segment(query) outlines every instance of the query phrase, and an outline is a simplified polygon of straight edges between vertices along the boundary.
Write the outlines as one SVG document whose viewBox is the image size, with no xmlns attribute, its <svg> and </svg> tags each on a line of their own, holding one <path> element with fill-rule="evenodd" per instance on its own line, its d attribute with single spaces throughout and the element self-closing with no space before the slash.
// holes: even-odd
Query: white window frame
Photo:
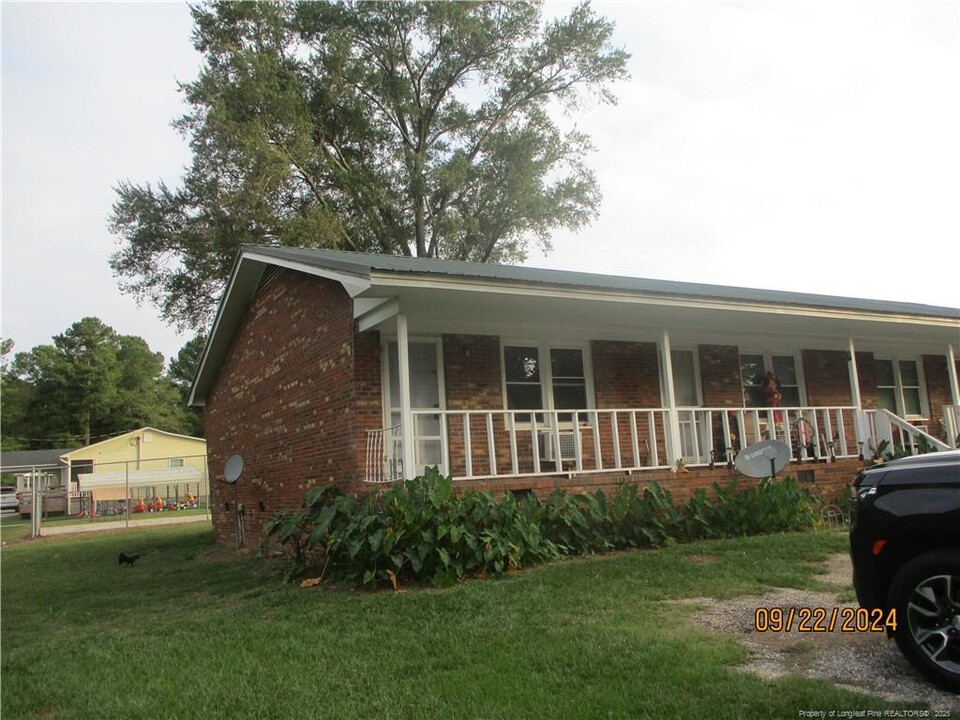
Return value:
<svg viewBox="0 0 960 720">
<path fill-rule="evenodd" d="M 894 385 L 896 409 L 896 415 L 911 421 L 922 420 L 928 420 L 930 416 L 929 404 L 926 389 L 926 383 L 923 371 L 922 357 L 910 357 L 887 355 L 874 355 L 874 363 L 881 360 L 891 362 L 894 376 Z M 917 369 L 918 390 L 920 405 L 920 415 L 908 415 L 905 411 L 905 404 L 903 392 L 904 387 L 900 370 L 900 361 L 913 362 Z M 879 390 L 880 386 L 875 376 L 875 386 Z"/>
<path fill-rule="evenodd" d="M 502 405 L 504 409 L 508 409 L 507 386 L 504 358 L 505 347 L 537 347 L 540 370 L 541 410 L 556 411 L 553 391 L 552 364 L 550 354 L 551 349 L 573 349 L 580 350 L 582 355 L 587 406 L 584 410 L 595 410 L 595 400 L 592 359 L 589 343 L 518 340 L 500 338 L 500 354 Z M 517 421 L 517 427 L 529 427 L 529 421 Z M 562 427 L 569 427 L 572 423 L 566 421 L 558 423 Z"/>
<path fill-rule="evenodd" d="M 799 407 L 807 406 L 807 396 L 805 379 L 803 369 L 802 356 L 801 352 L 787 352 L 738 348 L 738 376 L 741 392 L 741 399 L 746 408 L 746 399 L 743 394 L 742 363 L 739 358 L 743 355 L 759 355 L 763 357 L 764 373 L 773 371 L 773 357 L 791 357 L 794 363 L 799 399 Z M 785 403 L 783 407 L 789 407 Z"/>
<path fill-rule="evenodd" d="M 173 457 L 168 459 L 168 469 L 174 469 L 183 468 L 185 465 L 183 457 Z M 180 463 L 177 465 L 173 464 L 177 461 Z"/>
</svg>

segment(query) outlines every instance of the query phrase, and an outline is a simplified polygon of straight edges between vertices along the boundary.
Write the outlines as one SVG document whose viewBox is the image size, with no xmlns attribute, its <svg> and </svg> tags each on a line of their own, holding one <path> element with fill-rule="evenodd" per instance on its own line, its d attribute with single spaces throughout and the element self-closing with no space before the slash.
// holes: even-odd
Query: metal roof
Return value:
<svg viewBox="0 0 960 720">
<path fill-rule="evenodd" d="M 420 282 L 425 289 L 441 281 L 472 283 L 493 294 L 518 288 L 555 294 L 611 293 L 664 305 L 683 305 L 720 302 L 736 313 L 738 304 L 745 309 L 793 307 L 798 313 L 816 316 L 834 311 L 861 314 L 864 319 L 900 321 L 915 317 L 920 324 L 946 325 L 960 320 L 960 309 L 881 300 L 862 299 L 780 291 L 514 266 L 359 253 L 324 249 L 284 248 L 248 245 L 240 248 L 192 386 L 189 401 L 190 405 L 202 405 L 225 357 L 242 316 L 271 267 L 289 268 L 339 282 L 352 297 L 382 297 L 378 290 L 393 293 L 392 279 L 416 288 Z"/>
<path fill-rule="evenodd" d="M 4 451 L 0 457 L 0 463 L 4 472 L 14 469 L 23 469 L 35 466 L 41 466 L 46 467 L 59 465 L 61 456 L 71 451 L 71 448 L 65 449 L 51 449 L 20 451 Z"/>
<path fill-rule="evenodd" d="M 548 286 L 557 288 L 588 289 L 669 296 L 833 308 L 866 312 L 899 314 L 960 319 L 960 309 L 883 300 L 867 299 L 674 281 L 670 281 L 518 266 L 369 254 L 332 250 L 243 246 L 242 252 L 338 272 L 369 280 L 374 271 L 415 276 L 435 276 Z"/>
</svg>

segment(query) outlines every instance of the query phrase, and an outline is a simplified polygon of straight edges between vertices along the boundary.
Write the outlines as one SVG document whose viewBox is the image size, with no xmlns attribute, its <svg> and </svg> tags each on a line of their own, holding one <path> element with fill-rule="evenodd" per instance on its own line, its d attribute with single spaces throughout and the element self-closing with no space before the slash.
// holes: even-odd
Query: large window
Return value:
<svg viewBox="0 0 960 720">
<path fill-rule="evenodd" d="M 745 407 L 770 407 L 768 391 L 766 387 L 769 375 L 771 372 L 780 396 L 779 407 L 797 407 L 802 404 L 800 384 L 794 356 L 756 353 L 752 354 L 740 354 L 741 378 Z"/>
<path fill-rule="evenodd" d="M 507 405 L 507 409 L 538 409 L 544 406 L 542 392 L 539 353 L 538 347 L 504 346 L 504 363 Z"/>
<path fill-rule="evenodd" d="M 553 409 L 585 409 L 587 405 L 587 394 L 582 349 L 551 348 L 550 352 L 551 362 L 551 381 L 553 393 Z"/>
<path fill-rule="evenodd" d="M 505 345 L 503 349 L 505 390 L 508 409 L 584 409 L 588 407 L 588 394 L 583 350 L 579 348 L 554 348 L 529 345 Z M 541 356 L 549 356 L 549 366 L 543 367 Z M 560 419 L 569 419 L 570 415 L 561 415 Z M 529 416 L 517 416 L 522 421 Z"/>
<path fill-rule="evenodd" d="M 878 358 L 874 361 L 880 407 L 905 417 L 922 417 L 923 411 L 918 363 L 914 360 L 899 360 Z"/>
</svg>

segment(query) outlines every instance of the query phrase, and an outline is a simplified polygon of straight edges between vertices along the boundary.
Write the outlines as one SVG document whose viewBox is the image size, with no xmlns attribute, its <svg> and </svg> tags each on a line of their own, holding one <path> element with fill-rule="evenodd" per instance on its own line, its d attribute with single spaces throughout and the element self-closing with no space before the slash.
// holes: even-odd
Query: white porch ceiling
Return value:
<svg viewBox="0 0 960 720">
<path fill-rule="evenodd" d="M 411 334 L 463 333 L 496 335 L 512 339 L 615 340 L 658 341 L 663 329 L 669 330 L 673 344 L 732 344 L 756 349 L 786 347 L 846 350 L 851 337 L 857 347 L 875 352 L 895 352 L 909 346 L 912 352 L 943 354 L 949 342 L 960 343 L 960 319 L 929 319 L 912 316 L 892 317 L 808 307 L 768 306 L 620 296 L 597 293 L 537 293 L 524 290 L 487 289 L 438 284 L 427 288 L 397 285 L 390 287 L 376 284 L 362 295 L 397 298 L 399 311 L 407 315 Z M 395 321 L 388 317 L 378 327 L 387 332 L 395 332 Z"/>
</svg>

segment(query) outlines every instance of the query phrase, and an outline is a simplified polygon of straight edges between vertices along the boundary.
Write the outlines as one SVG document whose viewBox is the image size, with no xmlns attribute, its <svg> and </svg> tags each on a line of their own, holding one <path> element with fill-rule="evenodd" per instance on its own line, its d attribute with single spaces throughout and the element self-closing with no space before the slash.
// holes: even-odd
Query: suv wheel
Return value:
<svg viewBox="0 0 960 720">
<path fill-rule="evenodd" d="M 901 651 L 910 662 L 934 682 L 955 692 L 960 692 L 960 551 L 944 550 L 927 553 L 911 560 L 900 569 L 890 586 L 888 606 L 896 610 L 896 641 Z"/>
</svg>

